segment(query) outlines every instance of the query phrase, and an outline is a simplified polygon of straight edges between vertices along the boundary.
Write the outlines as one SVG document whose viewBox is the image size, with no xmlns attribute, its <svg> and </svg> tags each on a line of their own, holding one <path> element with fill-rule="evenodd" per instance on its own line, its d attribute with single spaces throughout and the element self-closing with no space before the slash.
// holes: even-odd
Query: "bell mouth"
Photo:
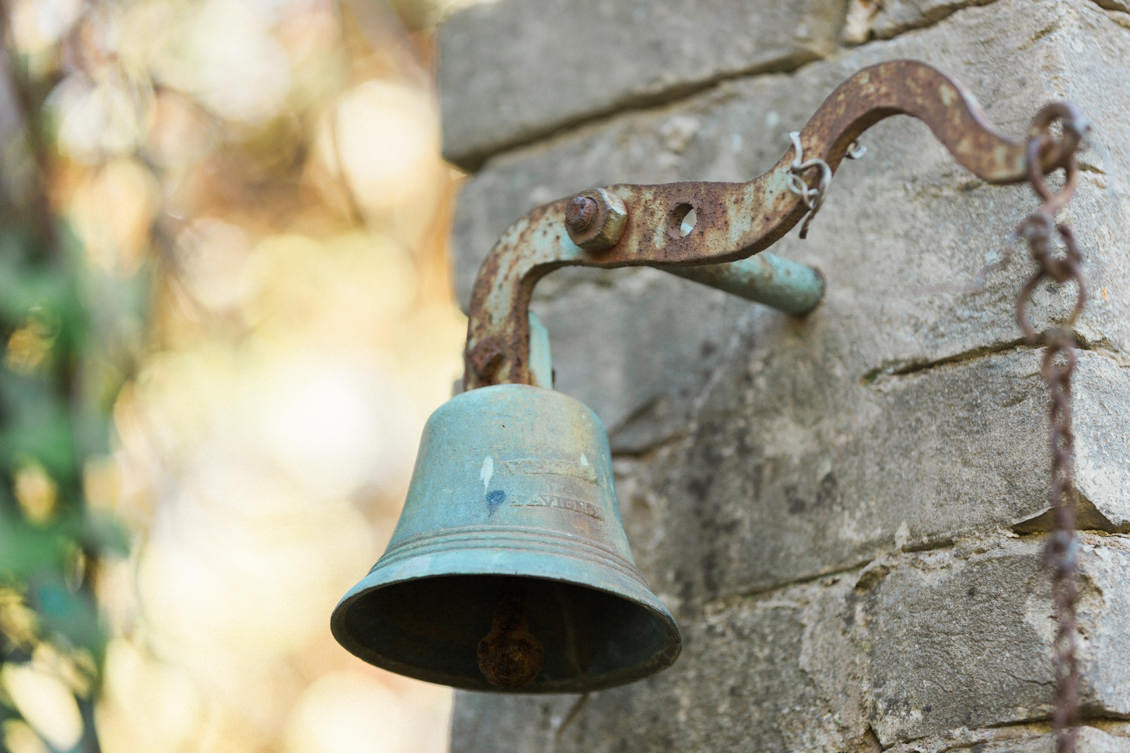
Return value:
<svg viewBox="0 0 1130 753">
<path fill-rule="evenodd" d="M 335 610 L 330 626 L 336 639 L 352 653 L 371 664 L 415 678 L 468 690 L 527 693 L 567 693 L 601 689 L 637 680 L 669 666 L 679 655 L 681 640 L 677 626 L 669 614 L 619 593 L 548 577 L 478 574 L 433 576 L 383 584 L 348 594 Z M 516 600 L 520 603 L 521 630 L 540 646 L 536 674 L 527 682 L 507 687 L 489 682 L 482 666 L 483 643 L 513 611 Z"/>
</svg>

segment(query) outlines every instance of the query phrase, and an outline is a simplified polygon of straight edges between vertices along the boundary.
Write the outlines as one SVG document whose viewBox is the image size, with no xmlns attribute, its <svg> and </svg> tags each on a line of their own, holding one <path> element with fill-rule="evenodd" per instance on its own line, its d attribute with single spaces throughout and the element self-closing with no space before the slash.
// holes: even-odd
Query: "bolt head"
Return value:
<svg viewBox="0 0 1130 753">
<path fill-rule="evenodd" d="M 570 234 L 583 232 L 591 227 L 598 214 L 599 208 L 596 201 L 588 196 L 583 195 L 572 198 L 566 208 L 566 223 Z"/>
</svg>

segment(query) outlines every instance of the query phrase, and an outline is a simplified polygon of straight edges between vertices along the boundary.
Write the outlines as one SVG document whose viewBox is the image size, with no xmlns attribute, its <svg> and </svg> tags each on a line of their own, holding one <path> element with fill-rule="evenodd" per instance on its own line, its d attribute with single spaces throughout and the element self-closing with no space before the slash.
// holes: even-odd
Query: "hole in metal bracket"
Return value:
<svg viewBox="0 0 1130 753">
<path fill-rule="evenodd" d="M 668 233 L 673 238 L 681 238 L 685 237 L 691 233 L 696 225 L 697 221 L 697 215 L 693 206 L 686 203 L 680 203 L 673 208 L 668 217 Z"/>
</svg>

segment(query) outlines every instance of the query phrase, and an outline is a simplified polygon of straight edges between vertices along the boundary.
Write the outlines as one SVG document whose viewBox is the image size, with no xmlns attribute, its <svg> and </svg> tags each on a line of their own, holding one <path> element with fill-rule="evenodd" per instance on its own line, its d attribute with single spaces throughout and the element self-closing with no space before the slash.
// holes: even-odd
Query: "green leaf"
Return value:
<svg viewBox="0 0 1130 753">
<path fill-rule="evenodd" d="M 69 590 L 60 576 L 39 581 L 31 587 L 29 600 L 39 616 L 46 637 L 53 642 L 64 641 L 71 647 L 89 650 L 95 656 L 100 666 L 106 638 L 106 636 L 94 603 L 85 594 Z"/>
<path fill-rule="evenodd" d="M 73 545 L 64 527 L 59 525 L 37 526 L 0 511 L 0 579 L 21 583 L 38 574 L 59 571 L 65 565 L 68 553 Z"/>
<path fill-rule="evenodd" d="M 130 537 L 128 529 L 120 520 L 110 514 L 93 512 L 88 512 L 84 519 L 83 540 L 87 548 L 92 549 L 102 554 L 127 555 L 130 549 Z"/>
<path fill-rule="evenodd" d="M 22 463 L 37 462 L 62 486 L 78 474 L 66 396 L 61 395 L 43 380 L 16 374 L 5 370 L 0 372 L 0 416 L 5 417 L 0 429 L 0 465 L 10 469 Z"/>
</svg>

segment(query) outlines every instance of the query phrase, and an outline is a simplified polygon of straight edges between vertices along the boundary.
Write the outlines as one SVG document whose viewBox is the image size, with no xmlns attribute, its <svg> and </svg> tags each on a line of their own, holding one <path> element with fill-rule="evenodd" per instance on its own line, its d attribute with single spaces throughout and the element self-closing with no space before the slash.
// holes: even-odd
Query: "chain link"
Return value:
<svg viewBox="0 0 1130 753">
<path fill-rule="evenodd" d="M 1050 502 L 1054 521 L 1043 557 L 1051 575 L 1056 628 L 1053 647 L 1055 698 L 1053 721 L 1056 753 L 1075 753 L 1079 717 L 1079 677 L 1076 653 L 1077 626 L 1076 613 L 1077 589 L 1075 572 L 1078 547 L 1075 537 L 1074 442 L 1071 409 L 1071 378 L 1076 362 L 1074 325 L 1084 307 L 1086 295 L 1082 273 L 1082 257 L 1070 228 L 1054 219 L 1075 192 L 1077 170 L 1074 152 L 1086 127 L 1069 105 L 1054 103 L 1043 108 L 1034 118 L 1027 150 L 1029 182 L 1044 203 L 1018 225 L 1017 235 L 1025 240 L 1037 268 L 1018 294 L 1016 319 L 1029 345 L 1045 347 L 1042 372 L 1050 393 L 1050 423 L 1051 467 Z M 1076 303 L 1062 325 L 1037 333 L 1027 311 L 1032 293 L 1045 279 L 1061 284 L 1071 282 L 1076 286 Z M 1058 191 L 1052 191 L 1044 180 L 1040 157 L 1054 143 L 1049 128 L 1055 121 L 1063 124 L 1063 141 L 1071 152 L 1063 165 L 1066 181 Z M 1063 246 L 1063 253 L 1057 255 L 1053 248 L 1056 237 Z"/>
</svg>

